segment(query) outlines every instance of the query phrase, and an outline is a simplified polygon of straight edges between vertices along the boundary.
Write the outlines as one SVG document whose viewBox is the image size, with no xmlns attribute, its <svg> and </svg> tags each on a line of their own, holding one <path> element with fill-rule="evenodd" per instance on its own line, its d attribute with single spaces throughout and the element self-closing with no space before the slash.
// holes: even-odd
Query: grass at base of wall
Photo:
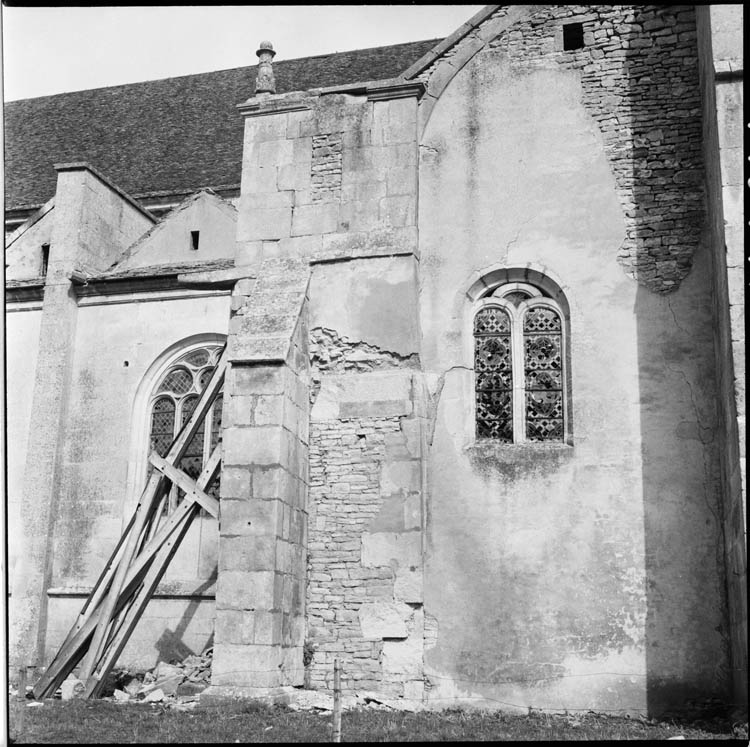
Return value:
<svg viewBox="0 0 750 747">
<path fill-rule="evenodd" d="M 22 730 L 18 732 L 20 704 L 10 700 L 10 736 L 14 743 L 101 744 L 112 743 L 325 742 L 331 740 L 331 716 L 313 711 L 296 711 L 283 706 L 272 707 L 250 702 L 239 702 L 207 706 L 198 705 L 190 711 L 182 711 L 159 704 L 118 704 L 106 701 L 73 701 L 44 700 L 40 706 L 24 708 Z M 673 736 L 691 739 L 741 739 L 747 744 L 747 725 L 718 721 L 690 725 L 606 716 L 597 714 L 559 716 L 534 712 L 528 715 L 513 715 L 497 712 L 456 710 L 418 713 L 361 708 L 344 712 L 342 718 L 342 741 L 461 741 L 665 739 Z"/>
</svg>

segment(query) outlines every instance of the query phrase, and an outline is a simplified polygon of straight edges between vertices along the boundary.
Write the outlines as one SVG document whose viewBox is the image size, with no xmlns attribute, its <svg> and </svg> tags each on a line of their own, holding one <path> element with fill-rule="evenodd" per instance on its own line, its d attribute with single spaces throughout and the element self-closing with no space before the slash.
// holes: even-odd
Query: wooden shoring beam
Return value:
<svg viewBox="0 0 750 747">
<path fill-rule="evenodd" d="M 94 671 L 87 681 L 82 697 L 87 698 L 98 697 L 108 674 L 127 642 L 134 628 L 182 540 L 199 510 L 198 503 L 191 502 L 190 508 L 179 532 L 173 534 L 159 549 L 143 580 L 141 585 L 127 609 L 119 616 L 117 629 L 109 641 Z"/>
<path fill-rule="evenodd" d="M 216 499 L 202 491 L 192 479 L 184 472 L 171 464 L 161 457 L 156 452 L 152 452 L 149 458 L 152 465 L 162 473 L 176 485 L 184 491 L 186 496 L 198 503 L 215 518 L 218 519 L 219 515 L 219 503 Z"/>
<path fill-rule="evenodd" d="M 81 668 L 80 679 L 86 682 L 91 677 L 94 667 L 101 657 L 105 646 L 111 618 L 123 587 L 129 567 L 137 551 L 139 541 L 148 520 L 156 508 L 154 504 L 162 489 L 166 479 L 160 472 L 154 472 L 151 477 L 136 508 L 136 517 L 110 588 L 109 595 L 102 601 L 102 612 L 93 638 Z M 226 344 L 219 360 L 198 400 L 195 408 L 171 445 L 165 457 L 166 461 L 174 464 L 180 460 L 198 429 L 203 422 L 210 407 L 222 388 L 226 371 L 228 356 Z"/>
<path fill-rule="evenodd" d="M 101 614 L 101 606 L 95 607 L 89 606 L 87 615 L 77 625 L 75 632 L 71 631 L 66 642 L 60 649 L 50 665 L 34 687 L 35 698 L 52 697 L 57 689 L 78 663 L 85 652 L 85 648 L 99 621 Z M 138 590 L 156 554 L 174 532 L 181 529 L 188 517 L 193 501 L 188 499 L 182 501 L 157 533 L 146 545 L 128 570 L 122 594 L 115 609 L 115 614 L 119 614 L 127 602 Z M 221 462 L 221 446 L 216 446 L 196 483 L 200 489 L 208 487 L 217 475 Z"/>
<path fill-rule="evenodd" d="M 116 567 L 115 559 L 127 535 L 132 528 L 134 520 L 133 515 L 115 547 L 87 599 L 76 620 L 49 666 L 54 664 L 60 654 L 88 617 L 87 610 L 95 608 L 107 592 Z"/>
</svg>

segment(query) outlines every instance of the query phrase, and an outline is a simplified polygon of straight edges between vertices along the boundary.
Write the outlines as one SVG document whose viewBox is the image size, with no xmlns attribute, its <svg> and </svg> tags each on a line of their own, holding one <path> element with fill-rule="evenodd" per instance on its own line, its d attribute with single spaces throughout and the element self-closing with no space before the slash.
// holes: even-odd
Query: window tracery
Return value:
<svg viewBox="0 0 750 747">
<path fill-rule="evenodd" d="M 563 317 L 559 306 L 535 287 L 524 283 L 505 283 L 481 299 L 474 317 L 474 346 L 476 437 L 509 443 L 530 442 L 563 442 L 565 438 L 565 359 Z"/>
<path fill-rule="evenodd" d="M 192 350 L 177 358 L 161 377 L 154 389 L 150 404 L 149 437 L 149 450 L 155 450 L 161 457 L 166 454 L 172 442 L 191 415 L 214 369 L 221 351 L 221 345 L 207 345 L 201 348 Z M 221 428 L 222 396 L 221 393 L 212 404 L 205 419 L 189 443 L 177 467 L 193 479 L 197 479 L 212 450 L 219 443 Z M 185 493 L 173 486 L 164 504 L 164 511 L 169 514 L 177 505 Z M 219 477 L 218 475 L 206 493 L 218 498 L 219 493 Z M 210 432 L 206 431 L 206 423 L 210 423 Z M 153 468 L 149 463 L 148 470 L 149 476 Z"/>
</svg>

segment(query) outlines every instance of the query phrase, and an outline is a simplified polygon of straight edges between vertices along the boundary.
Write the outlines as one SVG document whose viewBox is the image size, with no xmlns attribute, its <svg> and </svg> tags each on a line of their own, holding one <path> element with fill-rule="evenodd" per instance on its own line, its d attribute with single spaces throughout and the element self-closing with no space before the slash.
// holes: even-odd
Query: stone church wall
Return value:
<svg viewBox="0 0 750 747">
<path fill-rule="evenodd" d="M 68 631 L 100 572 L 140 497 L 138 469 L 145 470 L 148 422 L 140 422 L 134 406 L 139 388 L 155 360 L 174 344 L 197 335 L 226 332 L 229 299 L 226 294 L 216 297 L 174 300 L 156 299 L 135 304 L 106 303 L 79 307 L 66 427 L 61 435 L 63 451 L 54 534 L 54 555 L 49 587 L 49 619 L 46 646 L 48 659 L 53 655 Z M 191 527 L 160 584 L 157 593 L 120 658 L 123 664 L 147 667 L 158 661 L 201 652 L 213 636 L 217 549 L 216 525 L 213 517 L 200 517 Z"/>
<path fill-rule="evenodd" d="M 435 630 L 424 652 L 427 700 L 443 707 L 459 698 L 478 703 L 566 709 L 587 702 L 599 710 L 662 711 L 708 695 L 726 696 L 728 671 L 723 634 L 724 608 L 712 330 L 707 248 L 702 241 L 700 123 L 697 98 L 679 87 L 697 84 L 694 20 L 690 9 L 583 8 L 543 9 L 491 41 L 459 70 L 434 105 L 420 142 L 420 275 L 421 359 L 432 401 L 426 471 L 429 510 L 425 541 L 425 617 Z M 481 278 L 501 268 L 517 268 L 521 278 L 545 277 L 562 291 L 569 305 L 570 432 L 566 443 L 555 445 L 478 444 L 474 431 L 472 319 Z M 577 19 L 583 23 L 585 50 L 558 49 L 562 24 Z M 673 65 L 679 72 L 674 95 L 659 87 L 672 85 Z M 648 82 L 644 65 L 662 71 Z"/>
</svg>

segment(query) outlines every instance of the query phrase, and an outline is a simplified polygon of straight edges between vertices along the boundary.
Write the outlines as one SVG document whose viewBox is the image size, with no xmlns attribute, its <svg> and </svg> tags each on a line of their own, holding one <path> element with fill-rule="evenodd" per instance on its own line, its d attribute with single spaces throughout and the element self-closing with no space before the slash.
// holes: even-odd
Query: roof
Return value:
<svg viewBox="0 0 750 747">
<path fill-rule="evenodd" d="M 55 195 L 57 174 L 52 164 L 64 161 L 87 161 L 135 198 L 142 198 L 160 193 L 188 193 L 204 187 L 218 189 L 240 185 L 243 130 L 243 119 L 235 107 L 253 95 L 257 65 L 234 69 L 27 99 L 5 103 L 5 189 L 6 211 L 40 206 Z M 438 39 L 274 62 L 277 93 L 395 78 L 438 43 Z"/>
</svg>

